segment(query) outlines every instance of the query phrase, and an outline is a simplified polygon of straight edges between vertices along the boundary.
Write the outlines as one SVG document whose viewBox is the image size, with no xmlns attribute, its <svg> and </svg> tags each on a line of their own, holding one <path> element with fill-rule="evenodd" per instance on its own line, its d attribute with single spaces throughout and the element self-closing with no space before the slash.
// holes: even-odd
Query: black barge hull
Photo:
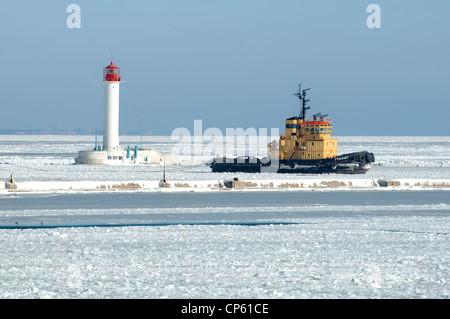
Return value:
<svg viewBox="0 0 450 319">
<path fill-rule="evenodd" d="M 261 159 L 253 157 L 223 158 L 216 158 L 210 165 L 212 172 L 235 172 L 258 173 L 266 172 L 288 174 L 322 174 L 326 173 L 347 174 L 364 174 L 371 168 L 371 163 L 375 161 L 375 156 L 371 153 L 364 151 L 341 155 L 331 159 L 313 160 L 281 160 L 277 163 L 267 159 Z"/>
</svg>

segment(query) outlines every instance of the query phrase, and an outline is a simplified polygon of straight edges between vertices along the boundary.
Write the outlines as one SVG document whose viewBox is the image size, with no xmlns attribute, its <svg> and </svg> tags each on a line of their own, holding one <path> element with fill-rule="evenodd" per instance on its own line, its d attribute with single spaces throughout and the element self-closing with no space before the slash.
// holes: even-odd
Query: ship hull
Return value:
<svg viewBox="0 0 450 319">
<path fill-rule="evenodd" d="M 329 159 L 313 160 L 281 160 L 277 163 L 268 160 L 251 157 L 245 157 L 230 159 L 215 159 L 210 165 L 212 172 L 235 172 L 258 173 L 270 172 L 284 174 L 327 174 L 331 173 L 336 174 L 364 174 L 371 168 L 371 163 L 375 161 L 374 155 L 366 151 L 346 154 Z"/>
</svg>

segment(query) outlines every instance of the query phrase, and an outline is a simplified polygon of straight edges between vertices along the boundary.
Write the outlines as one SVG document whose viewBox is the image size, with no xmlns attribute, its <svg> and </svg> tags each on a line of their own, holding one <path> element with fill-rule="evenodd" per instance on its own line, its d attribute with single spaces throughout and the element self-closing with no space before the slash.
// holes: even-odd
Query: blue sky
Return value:
<svg viewBox="0 0 450 319">
<path fill-rule="evenodd" d="M 1 106 L 0 129 L 85 128 L 102 129 L 103 90 L 101 82 L 102 70 L 110 61 L 111 53 L 126 82 L 121 85 L 120 112 L 120 130 L 152 131 L 154 135 L 169 135 L 176 127 L 185 127 L 193 132 L 194 120 L 203 119 L 203 128 L 216 127 L 225 132 L 226 128 L 283 128 L 285 118 L 299 114 L 299 102 L 293 95 L 300 81 L 304 87 L 311 87 L 311 114 L 321 112 L 331 115 L 335 135 L 450 135 L 450 22 L 450 1 L 444 1 L 278 0 L 102 1 L 18 1 L 0 4 L 1 72 L 0 100 Z M 73 2 L 81 7 L 81 29 L 68 29 L 66 7 Z M 381 9 L 381 29 L 367 28 L 367 5 L 377 3 Z"/>
</svg>

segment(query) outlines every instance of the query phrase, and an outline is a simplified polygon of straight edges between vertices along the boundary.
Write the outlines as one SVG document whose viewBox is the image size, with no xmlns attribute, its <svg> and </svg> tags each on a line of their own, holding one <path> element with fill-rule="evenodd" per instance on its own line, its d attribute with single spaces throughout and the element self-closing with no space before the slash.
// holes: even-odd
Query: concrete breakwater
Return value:
<svg viewBox="0 0 450 319">
<path fill-rule="evenodd" d="M 285 180 L 281 179 L 273 180 L 241 180 L 237 178 L 226 180 L 168 180 L 165 182 L 157 180 L 125 181 L 35 181 L 15 182 L 13 183 L 7 182 L 0 184 L 0 191 L 4 193 L 7 192 L 74 192 L 139 191 L 220 191 L 225 190 L 258 191 L 271 190 L 269 191 L 306 190 L 347 190 L 382 189 L 410 189 L 414 190 L 425 189 L 446 189 L 450 190 L 450 179 L 391 179 L 387 180 L 377 179 L 328 179 L 302 178 L 291 180 Z"/>
</svg>

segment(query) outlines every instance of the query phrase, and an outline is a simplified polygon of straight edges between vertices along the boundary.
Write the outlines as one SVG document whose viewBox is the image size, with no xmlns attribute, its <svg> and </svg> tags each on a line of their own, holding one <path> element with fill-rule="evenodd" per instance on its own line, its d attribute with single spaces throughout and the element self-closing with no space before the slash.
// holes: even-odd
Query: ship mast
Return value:
<svg viewBox="0 0 450 319">
<path fill-rule="evenodd" d="M 301 84 L 300 82 L 298 92 L 294 93 L 293 95 L 297 96 L 301 101 L 302 108 L 300 113 L 299 115 L 299 119 L 302 119 L 304 122 L 306 119 L 306 110 L 310 109 L 310 107 L 305 105 L 307 104 L 306 103 L 310 101 L 312 99 L 306 99 L 306 91 L 310 90 L 310 88 L 302 90 L 301 89 Z"/>
</svg>

